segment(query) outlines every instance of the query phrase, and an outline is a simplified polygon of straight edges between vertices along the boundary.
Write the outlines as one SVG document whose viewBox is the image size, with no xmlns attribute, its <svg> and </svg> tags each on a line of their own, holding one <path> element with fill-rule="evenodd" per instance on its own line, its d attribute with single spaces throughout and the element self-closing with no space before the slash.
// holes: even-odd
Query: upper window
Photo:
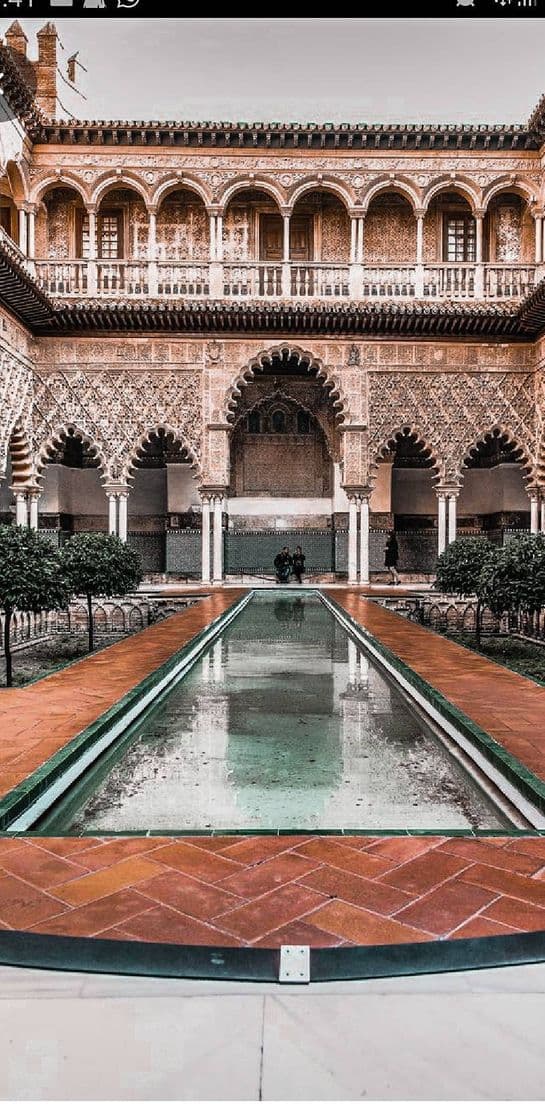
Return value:
<svg viewBox="0 0 545 1120">
<path fill-rule="evenodd" d="M 444 224 L 444 260 L 449 261 L 470 262 L 475 261 L 476 253 L 476 238 L 475 221 L 472 216 L 463 213 L 453 214 L 445 215 Z"/>
<path fill-rule="evenodd" d="M 247 418 L 247 429 L 249 433 L 254 434 L 259 434 L 261 431 L 261 418 L 259 412 L 254 410 L 250 412 Z"/>
<path fill-rule="evenodd" d="M 124 256 L 123 240 L 123 211 L 118 209 L 104 209 L 97 216 L 97 259 L 118 259 Z M 85 259 L 89 257 L 89 218 L 87 213 L 83 211 L 78 211 L 76 230 L 76 257 Z"/>
<path fill-rule="evenodd" d="M 271 429 L 273 433 L 284 433 L 286 430 L 286 416 L 284 412 L 280 410 L 277 410 L 273 412 L 271 419 Z"/>
<path fill-rule="evenodd" d="M 310 414 L 304 410 L 299 410 L 297 414 L 297 430 L 298 434 L 310 434 Z"/>
</svg>

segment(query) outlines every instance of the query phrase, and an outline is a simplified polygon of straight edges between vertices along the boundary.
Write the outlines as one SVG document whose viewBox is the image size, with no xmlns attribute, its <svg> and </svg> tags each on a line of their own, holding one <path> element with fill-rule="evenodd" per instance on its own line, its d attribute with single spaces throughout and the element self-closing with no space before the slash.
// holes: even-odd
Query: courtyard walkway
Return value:
<svg viewBox="0 0 545 1120">
<path fill-rule="evenodd" d="M 128 940 L 231 946 L 276 946 L 290 942 L 321 946 L 389 944 L 545 930 L 545 837 L 341 836 L 52 837 L 9 837 L 0 837 L 0 929 Z M 207 598 L 167 620 L 30 687 L 0 694 L 0 775 L 2 794 L 12 788 L 237 600 L 242 589 L 213 589 Z M 538 685 L 526 680 L 365 600 L 360 590 L 339 589 L 329 593 L 358 622 L 539 776 L 545 778 L 545 693 Z"/>
</svg>

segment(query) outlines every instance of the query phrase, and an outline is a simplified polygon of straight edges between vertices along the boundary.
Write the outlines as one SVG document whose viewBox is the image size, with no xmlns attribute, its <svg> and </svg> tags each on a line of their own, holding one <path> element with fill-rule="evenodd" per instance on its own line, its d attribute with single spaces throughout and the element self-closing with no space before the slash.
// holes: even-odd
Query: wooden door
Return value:
<svg viewBox="0 0 545 1120">
<path fill-rule="evenodd" d="M 293 215 L 290 222 L 290 259 L 293 261 L 309 261 L 313 260 L 313 219 L 311 214 L 303 215 Z"/>
<path fill-rule="evenodd" d="M 260 219 L 260 261 L 281 261 L 283 258 L 283 221 L 281 215 L 277 214 L 261 214 Z"/>
</svg>

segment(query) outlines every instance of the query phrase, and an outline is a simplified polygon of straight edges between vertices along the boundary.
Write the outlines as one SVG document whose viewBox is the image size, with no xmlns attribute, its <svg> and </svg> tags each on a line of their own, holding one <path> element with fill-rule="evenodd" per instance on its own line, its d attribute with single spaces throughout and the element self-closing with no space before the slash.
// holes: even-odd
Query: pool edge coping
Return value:
<svg viewBox="0 0 545 1120">
<path fill-rule="evenodd" d="M 122 941 L 105 937 L 82 937 L 6 930 L 0 932 L 0 966 L 144 977 L 279 983 L 280 948 L 210 946 L 144 941 Z M 390 944 L 339 946 L 331 948 L 308 947 L 310 962 L 310 983 L 333 981 L 374 979 L 468 971 L 545 962 L 545 930 L 491 936 Z"/>
</svg>

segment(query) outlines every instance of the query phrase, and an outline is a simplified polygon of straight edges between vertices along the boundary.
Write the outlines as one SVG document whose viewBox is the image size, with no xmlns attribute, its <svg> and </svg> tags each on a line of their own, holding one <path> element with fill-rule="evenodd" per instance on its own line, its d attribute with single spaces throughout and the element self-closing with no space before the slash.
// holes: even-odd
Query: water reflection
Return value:
<svg viewBox="0 0 545 1120">
<path fill-rule="evenodd" d="M 355 644 L 316 595 L 259 593 L 170 695 L 148 717 L 106 779 L 67 827 L 74 829 L 307 828 L 398 828 L 495 827 L 505 822 L 411 710 L 378 666 Z"/>
</svg>

